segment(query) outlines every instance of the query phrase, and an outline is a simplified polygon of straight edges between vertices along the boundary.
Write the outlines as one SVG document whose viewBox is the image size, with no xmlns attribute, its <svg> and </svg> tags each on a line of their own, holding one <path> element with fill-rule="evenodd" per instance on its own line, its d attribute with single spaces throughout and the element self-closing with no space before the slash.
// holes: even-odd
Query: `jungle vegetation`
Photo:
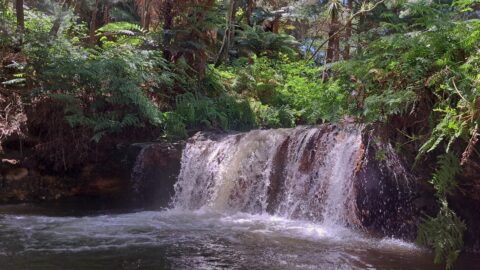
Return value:
<svg viewBox="0 0 480 270">
<path fill-rule="evenodd" d="M 102 155 L 102 150 L 140 140 L 181 140 L 199 130 L 248 130 L 256 128 L 277 128 L 348 120 L 381 126 L 400 152 L 413 154 L 412 162 L 432 161 L 430 183 L 435 188 L 439 211 L 436 216 L 427 216 L 419 227 L 418 240 L 435 251 L 437 261 L 451 267 L 462 249 L 465 224 L 449 207 L 448 198 L 458 187 L 456 177 L 465 165 L 480 157 L 477 146 L 480 114 L 480 0 L 229 0 L 42 0 L 0 0 L 0 141 L 5 148 L 20 140 L 20 152 L 29 151 L 29 155 L 58 172 L 74 169 L 85 161 Z"/>
</svg>

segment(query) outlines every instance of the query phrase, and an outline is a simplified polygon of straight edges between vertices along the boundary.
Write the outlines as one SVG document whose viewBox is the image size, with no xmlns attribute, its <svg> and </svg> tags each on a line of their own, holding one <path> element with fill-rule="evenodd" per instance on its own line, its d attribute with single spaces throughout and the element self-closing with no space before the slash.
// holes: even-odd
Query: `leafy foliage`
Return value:
<svg viewBox="0 0 480 270">
<path fill-rule="evenodd" d="M 10 46 L 14 43 L 15 35 L 14 27 L 15 19 L 13 11 L 11 7 L 4 1 L 0 2 L 0 44 L 2 44 L 2 48 L 4 46 Z"/>
<path fill-rule="evenodd" d="M 424 219 L 423 223 L 419 225 L 418 232 L 418 236 L 417 240 L 419 243 L 433 248 L 435 252 L 435 262 L 439 263 L 445 260 L 446 264 L 446 269 L 452 269 L 454 263 L 458 257 L 463 246 L 463 232 L 467 229 L 465 225 L 449 207 L 446 201 L 442 200 L 441 203 L 441 207 L 440 211 L 436 217 L 429 217 Z"/>
<path fill-rule="evenodd" d="M 255 127 L 256 125 L 254 116 L 247 101 L 237 101 L 234 97 L 224 96 L 217 98 L 209 98 L 201 96 L 196 96 L 190 93 L 188 93 L 177 97 L 177 102 L 176 113 L 182 117 L 187 127 L 195 129 L 247 130 Z"/>
<path fill-rule="evenodd" d="M 455 176 L 459 173 L 460 169 L 458 158 L 454 153 L 448 153 L 441 156 L 438 161 L 438 170 L 434 174 L 431 181 L 434 187 L 437 192 L 438 197 L 445 198 L 453 192 L 457 186 Z"/>
<path fill-rule="evenodd" d="M 24 33 L 16 33 L 16 18 L 12 6 L 0 3 L 0 38 L 2 53 L 1 87 L 16 93 L 9 98 L 19 104 L 43 104 L 61 112 L 61 117 L 48 117 L 50 109 L 37 114 L 46 119 L 39 120 L 50 137 L 36 145 L 35 152 L 44 147 L 45 156 L 52 156 L 56 167 L 71 167 L 56 142 L 74 139 L 77 146 L 69 156 L 85 157 L 90 152 L 84 138 L 94 142 L 130 143 L 126 137 L 137 130 L 170 140 L 184 139 L 198 130 L 248 130 L 254 128 L 274 128 L 339 121 L 346 116 L 361 122 L 382 124 L 396 144 L 417 155 L 417 161 L 423 158 L 437 159 L 431 182 L 437 193 L 440 209 L 438 216 L 425 218 L 419 229 L 419 241 L 435 250 L 437 262 L 445 260 L 450 268 L 462 248 L 464 224 L 448 206 L 447 201 L 458 185 L 454 178 L 462 173 L 457 154 L 464 148 L 461 164 L 475 157 L 480 119 L 480 22 L 477 11 L 480 6 L 477 0 L 431 1 L 257 1 L 257 7 L 250 1 L 237 1 L 238 7 L 232 5 L 233 16 L 228 16 L 228 27 L 223 19 L 229 10 L 227 1 L 186 1 L 181 5 L 171 4 L 175 1 L 88 1 L 68 5 L 72 1 L 29 1 L 26 11 Z M 319 52 L 319 59 L 330 58 L 326 66 L 306 59 Z M 377 7 L 356 17 L 356 13 Z M 112 140 L 116 136 L 124 136 L 123 140 Z"/>
<path fill-rule="evenodd" d="M 453 153 L 468 143 L 470 149 L 476 135 L 479 121 L 478 106 L 478 53 L 480 46 L 478 31 L 479 19 L 459 20 L 449 5 L 424 1 L 410 1 L 395 7 L 402 10 L 398 13 L 387 13 L 377 29 L 371 29 L 373 40 L 354 59 L 332 66 L 346 91 L 356 98 L 354 106 L 349 108 L 350 112 L 369 122 L 380 122 L 404 132 L 409 136 L 407 143 L 418 152 L 417 161 L 426 155 L 441 154 L 431 182 L 436 190 L 441 209 L 436 218 L 426 218 L 419 228 L 419 238 L 421 243 L 434 248 L 437 262 L 445 261 L 450 269 L 463 245 L 463 233 L 465 226 L 446 203 L 448 196 L 453 194 L 457 186 L 455 176 L 461 172 L 457 156 Z M 473 3 L 461 6 L 458 0 L 454 4 L 464 9 Z"/>
<path fill-rule="evenodd" d="M 39 87 L 36 95 L 48 94 L 52 98 L 67 105 L 65 109 L 66 120 L 72 127 L 83 126 L 90 128 L 94 133 L 93 139 L 97 141 L 106 133 L 119 132 L 130 127 L 140 127 L 146 124 L 153 125 L 160 125 L 162 117 L 157 105 L 150 98 L 160 91 L 156 87 L 169 84 L 173 76 L 164 76 L 169 73 L 167 66 L 155 52 L 135 52 L 125 46 L 115 47 L 109 50 L 91 51 L 76 47 L 67 42 L 54 44 L 44 50 L 37 50 L 31 51 L 31 59 L 38 59 L 38 62 L 33 60 L 31 68 L 36 70 Z M 164 72 L 163 76 L 156 76 L 159 72 Z M 50 60 L 45 62 L 44 58 Z"/>
<path fill-rule="evenodd" d="M 115 23 L 110 23 L 103 26 L 97 30 L 97 35 L 101 36 L 102 47 L 105 48 L 115 46 L 121 46 L 125 45 L 138 46 L 142 45 L 145 39 L 143 36 L 142 30 L 139 25 L 126 22 L 113 22 Z"/>
<path fill-rule="evenodd" d="M 278 34 L 264 31 L 261 26 L 255 26 L 251 27 L 247 25 L 243 25 L 241 30 L 237 31 L 236 41 L 239 49 L 241 51 L 253 53 L 261 56 L 276 57 L 280 53 L 292 56 L 296 55 L 296 48 L 299 44 L 292 36 L 284 34 Z"/>
<path fill-rule="evenodd" d="M 338 83 L 324 83 L 321 78 L 321 69 L 308 62 L 302 61 L 291 61 L 287 56 L 283 55 L 278 59 L 272 59 L 265 57 L 253 57 L 254 64 L 246 64 L 240 63 L 236 66 L 217 71 L 224 75 L 224 82 L 229 88 L 242 95 L 258 100 L 265 105 L 273 107 L 280 108 L 278 112 L 283 117 L 292 116 L 294 123 L 306 123 L 313 124 L 325 121 L 337 121 L 345 111 L 347 99 Z M 269 114 L 274 115 L 276 110 L 266 109 L 260 109 L 263 115 Z M 293 123 L 289 120 L 283 123 Z M 276 124 L 272 126 L 278 127 L 280 125 Z"/>
</svg>

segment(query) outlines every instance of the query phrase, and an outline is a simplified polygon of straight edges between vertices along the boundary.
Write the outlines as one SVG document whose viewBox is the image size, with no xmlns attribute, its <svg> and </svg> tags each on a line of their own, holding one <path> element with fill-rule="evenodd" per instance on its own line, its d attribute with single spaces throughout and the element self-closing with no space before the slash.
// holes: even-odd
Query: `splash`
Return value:
<svg viewBox="0 0 480 270">
<path fill-rule="evenodd" d="M 306 220 L 333 225 L 348 225 L 354 222 L 353 181 L 356 162 L 361 152 L 362 139 L 358 127 L 338 127 L 326 125 L 317 127 L 300 127 L 293 129 L 257 130 L 246 133 L 225 135 L 215 137 L 200 133 L 190 139 L 183 153 L 181 168 L 173 200 L 173 208 L 186 210 L 211 209 L 221 212 L 232 213 L 241 212 L 253 214 L 270 214 L 289 219 Z"/>
</svg>

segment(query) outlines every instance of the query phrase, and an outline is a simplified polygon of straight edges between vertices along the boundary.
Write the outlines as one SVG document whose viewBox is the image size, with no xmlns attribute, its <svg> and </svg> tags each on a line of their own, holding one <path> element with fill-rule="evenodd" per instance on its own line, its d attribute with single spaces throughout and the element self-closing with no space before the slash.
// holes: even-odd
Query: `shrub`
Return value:
<svg viewBox="0 0 480 270">
<path fill-rule="evenodd" d="M 203 129 L 238 130 L 248 130 L 256 127 L 255 117 L 248 102 L 244 100 L 225 95 L 214 98 L 186 93 L 177 97 L 177 104 L 175 112 L 177 114 L 182 118 L 187 128 L 196 130 Z"/>
<path fill-rule="evenodd" d="M 290 127 L 297 123 L 305 123 L 314 124 L 326 121 L 338 121 L 348 110 L 347 94 L 337 81 L 324 83 L 321 78 L 322 70 L 309 62 L 293 60 L 284 55 L 278 59 L 274 60 L 264 57 L 253 57 L 254 63 L 250 65 L 241 62 L 236 66 L 230 68 L 222 67 L 216 70 L 221 76 L 228 88 L 243 96 L 259 101 L 264 107 L 256 105 L 259 116 L 258 122 L 260 126 L 273 127 Z M 281 115 L 284 120 L 280 123 L 277 118 Z"/>
<path fill-rule="evenodd" d="M 446 269 L 451 269 L 454 263 L 458 257 L 463 246 L 463 234 L 466 228 L 466 226 L 448 206 L 447 201 L 443 200 L 441 202 L 441 209 L 436 217 L 429 217 L 425 218 L 418 228 L 418 236 L 417 240 L 420 244 L 432 247 L 435 253 L 435 263 L 440 263 L 445 260 L 446 265 Z"/>
</svg>

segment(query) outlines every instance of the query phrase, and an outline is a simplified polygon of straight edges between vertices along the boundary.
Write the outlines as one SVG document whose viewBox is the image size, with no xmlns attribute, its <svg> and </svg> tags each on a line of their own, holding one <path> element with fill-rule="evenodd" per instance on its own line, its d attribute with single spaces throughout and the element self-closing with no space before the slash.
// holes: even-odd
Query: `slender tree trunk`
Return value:
<svg viewBox="0 0 480 270">
<path fill-rule="evenodd" d="M 352 20 L 348 20 L 346 25 L 345 34 L 345 46 L 343 54 L 343 59 L 346 60 L 350 59 L 350 51 L 351 47 L 350 45 L 350 41 L 352 34 Z M 347 0 L 347 7 L 349 11 L 350 17 L 353 15 L 353 0 Z"/>
<path fill-rule="evenodd" d="M 194 68 L 197 73 L 197 78 L 202 81 L 206 75 L 206 70 L 208 57 L 205 48 L 199 48 L 194 51 L 191 63 L 190 61 L 190 65 Z M 214 4 L 215 0 L 197 0 L 197 4 L 201 5 L 202 9 L 197 11 L 195 15 L 197 25 L 203 25 L 206 15 Z M 199 33 L 193 33 L 192 37 L 197 40 L 201 41 L 208 44 L 208 29 L 204 29 Z"/>
<path fill-rule="evenodd" d="M 238 8 L 238 4 L 236 0 L 231 0 L 230 3 L 227 13 L 226 20 L 227 21 L 226 28 L 220 50 L 215 60 L 215 66 L 217 67 L 220 65 L 222 57 L 226 59 L 224 60 L 228 60 L 228 52 L 234 37 L 235 23 L 234 25 L 235 15 Z"/>
<path fill-rule="evenodd" d="M 338 16 L 337 11 L 333 11 L 332 10 L 330 27 L 328 35 L 329 36 L 328 41 L 327 54 L 326 59 L 326 63 L 332 63 L 335 59 L 336 52 L 338 45 L 338 39 L 336 35 L 336 33 L 338 30 Z"/>
<path fill-rule="evenodd" d="M 54 20 L 53 25 L 49 33 L 50 36 L 53 37 L 57 37 L 59 29 L 60 29 L 61 24 L 62 20 L 62 16 L 61 15 L 57 15 L 59 16 Z"/>
<path fill-rule="evenodd" d="M 141 24 L 143 28 L 144 29 L 148 31 L 150 27 L 151 17 L 151 10 L 152 0 L 144 0 L 143 3 L 143 5 L 141 7 Z"/>
<path fill-rule="evenodd" d="M 163 48 L 164 46 L 163 54 L 164 58 L 168 61 L 172 61 L 172 54 L 170 50 L 172 38 L 172 34 L 171 31 L 173 27 L 173 17 L 174 19 L 173 10 L 173 0 L 165 0 L 163 8 L 163 20 L 164 18 L 163 27 Z"/>
<path fill-rule="evenodd" d="M 104 7 L 103 10 L 103 25 L 110 23 L 111 19 L 110 16 L 110 12 L 111 6 L 110 8 L 110 3 L 109 1 L 105 1 Z"/>
<path fill-rule="evenodd" d="M 233 40 L 235 33 L 235 18 L 239 6 L 237 5 L 239 4 L 237 0 L 230 0 L 232 1 L 232 5 L 230 13 L 229 22 L 229 28 L 228 42 L 227 44 L 228 46 L 226 51 L 228 52 L 230 46 L 233 41 Z"/>
<path fill-rule="evenodd" d="M 58 36 L 58 32 L 60 29 L 61 24 L 65 14 L 64 15 L 64 10 L 71 6 L 71 0 L 65 0 L 61 5 L 61 10 L 59 15 L 58 13 L 54 21 L 51 29 L 49 33 L 50 36 L 54 38 Z"/>
<path fill-rule="evenodd" d="M 255 0 L 248 0 L 247 3 L 245 14 L 247 23 L 249 26 L 253 26 L 253 18 L 252 18 L 254 7 L 255 9 Z"/>
<path fill-rule="evenodd" d="M 93 46 L 96 42 L 95 32 L 97 29 L 97 17 L 99 5 L 100 0 L 96 0 L 95 3 L 94 9 L 93 10 L 91 19 L 90 23 L 89 34 L 89 41 L 91 46 Z"/>
<path fill-rule="evenodd" d="M 341 51 L 340 48 L 340 36 L 338 35 L 336 35 L 333 40 L 334 40 L 333 46 L 334 44 L 334 48 L 333 52 L 334 52 L 333 62 L 336 62 L 340 60 L 340 55 Z M 339 31 L 338 29 L 337 31 Z"/>
<path fill-rule="evenodd" d="M 25 30 L 24 11 L 24 1 L 22 0 L 16 0 L 16 11 L 17 27 L 17 31 L 19 38 L 19 43 L 22 44 L 23 42 L 23 37 Z"/>
<path fill-rule="evenodd" d="M 143 28 L 147 31 L 149 31 L 151 22 L 151 18 L 150 5 L 149 8 L 145 17 L 144 25 Z"/>
<path fill-rule="evenodd" d="M 366 22 L 366 20 L 364 15 L 360 15 L 359 19 L 356 34 L 357 32 L 357 43 L 356 48 L 357 54 L 361 54 L 363 50 L 362 42 L 360 34 L 364 32 L 365 20 Z"/>
<path fill-rule="evenodd" d="M 280 26 L 280 18 L 282 17 L 278 16 L 273 20 L 272 25 L 272 32 L 276 34 L 280 33 L 279 32 Z"/>
</svg>

